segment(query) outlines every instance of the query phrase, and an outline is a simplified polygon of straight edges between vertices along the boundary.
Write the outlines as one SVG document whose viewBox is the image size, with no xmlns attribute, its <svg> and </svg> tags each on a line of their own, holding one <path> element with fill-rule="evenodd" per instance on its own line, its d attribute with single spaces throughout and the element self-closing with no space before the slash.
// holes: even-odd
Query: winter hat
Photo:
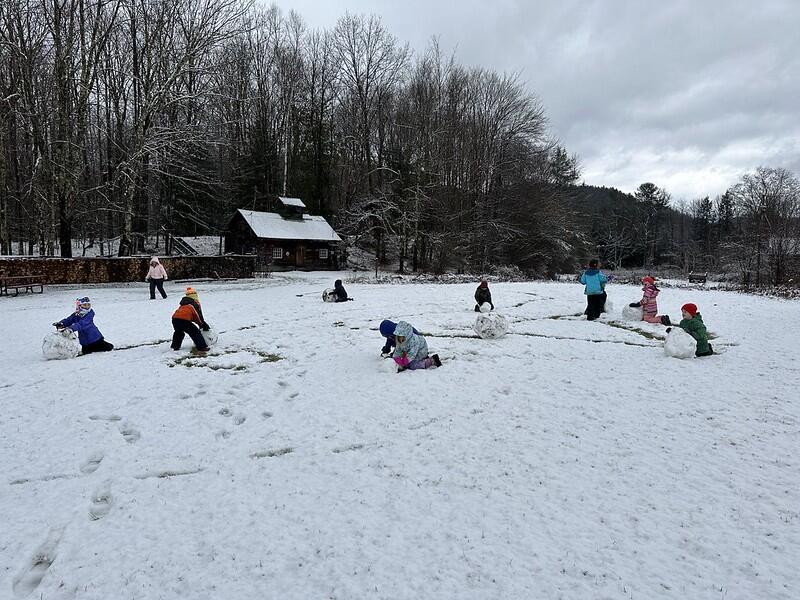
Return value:
<svg viewBox="0 0 800 600">
<path fill-rule="evenodd" d="M 186 290 L 185 295 L 190 298 L 196 301 L 197 302 L 199 302 L 199 298 L 197 293 L 195 289 L 191 287 L 187 287 Z"/>
<path fill-rule="evenodd" d="M 479 287 L 484 288 L 488 288 L 488 282 L 486 279 L 482 279 Z"/>
<path fill-rule="evenodd" d="M 655 279 L 651 276 L 646 276 L 641 279 L 642 283 L 647 284 L 655 284 Z"/>
<path fill-rule="evenodd" d="M 681 308 L 682 311 L 686 311 L 688 313 L 693 317 L 697 314 L 698 310 L 697 306 L 693 303 L 686 303 L 688 304 L 684 304 Z"/>
<path fill-rule="evenodd" d="M 335 280 L 335 287 L 338 287 L 342 285 L 342 281 L 340 279 L 336 279 L 338 280 Z"/>
<path fill-rule="evenodd" d="M 397 324 L 389 320 L 383 320 L 379 327 L 380 332 L 383 337 L 387 337 L 394 335 L 395 329 Z"/>
<path fill-rule="evenodd" d="M 75 300 L 75 313 L 83 316 L 88 313 L 91 309 L 91 303 L 89 297 L 82 297 Z"/>
</svg>

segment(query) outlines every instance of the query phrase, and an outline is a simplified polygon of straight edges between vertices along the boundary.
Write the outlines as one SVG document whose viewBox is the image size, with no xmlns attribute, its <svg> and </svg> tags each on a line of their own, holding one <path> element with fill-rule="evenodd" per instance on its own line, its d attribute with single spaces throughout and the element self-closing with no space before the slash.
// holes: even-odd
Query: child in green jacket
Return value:
<svg viewBox="0 0 800 600">
<path fill-rule="evenodd" d="M 681 307 L 683 317 L 678 326 L 691 335 L 696 340 L 697 344 L 696 356 L 709 356 L 713 354 L 713 349 L 711 345 L 708 341 L 708 334 L 700 313 L 699 313 L 696 305 L 692 303 L 687 303 Z"/>
</svg>

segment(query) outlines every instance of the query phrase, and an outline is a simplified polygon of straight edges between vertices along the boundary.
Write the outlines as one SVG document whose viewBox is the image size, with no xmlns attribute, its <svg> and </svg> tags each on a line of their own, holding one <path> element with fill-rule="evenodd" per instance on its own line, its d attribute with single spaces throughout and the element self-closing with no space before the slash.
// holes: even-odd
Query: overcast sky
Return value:
<svg viewBox="0 0 800 600">
<path fill-rule="evenodd" d="M 378 14 L 389 31 L 416 51 L 423 50 L 432 36 L 438 36 L 443 49 L 455 52 L 458 63 L 520 73 L 529 88 L 541 98 L 551 122 L 552 133 L 581 158 L 585 183 L 612 186 L 630 192 L 647 180 L 667 189 L 676 201 L 721 193 L 745 172 L 759 166 L 784 167 L 800 175 L 800 0 L 672 0 L 666 3 L 635 0 L 463 0 L 457 1 L 435 0 L 277 0 L 283 11 L 296 10 L 311 28 L 330 28 L 344 12 Z"/>
</svg>

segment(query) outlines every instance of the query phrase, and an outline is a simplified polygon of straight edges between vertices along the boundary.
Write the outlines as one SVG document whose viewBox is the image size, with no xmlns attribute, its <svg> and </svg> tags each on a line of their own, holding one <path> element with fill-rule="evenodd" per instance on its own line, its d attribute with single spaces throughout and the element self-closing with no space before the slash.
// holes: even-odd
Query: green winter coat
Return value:
<svg viewBox="0 0 800 600">
<path fill-rule="evenodd" d="M 708 334 L 700 313 L 698 311 L 692 319 L 682 319 L 678 326 L 691 335 L 697 342 L 697 354 L 705 354 L 709 352 Z"/>
</svg>

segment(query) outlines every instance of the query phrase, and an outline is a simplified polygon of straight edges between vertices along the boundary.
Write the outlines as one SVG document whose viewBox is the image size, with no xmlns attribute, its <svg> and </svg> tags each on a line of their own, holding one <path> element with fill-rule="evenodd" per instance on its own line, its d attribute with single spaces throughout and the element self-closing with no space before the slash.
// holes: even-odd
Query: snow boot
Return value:
<svg viewBox="0 0 800 600">
<path fill-rule="evenodd" d="M 439 354 L 433 354 L 431 357 L 433 361 L 433 364 L 437 367 L 441 367 L 442 363 L 438 355 Z"/>
<path fill-rule="evenodd" d="M 669 316 L 667 315 L 662 315 L 660 318 L 661 324 L 667 326 L 671 326 L 672 324 Z"/>
<path fill-rule="evenodd" d="M 191 351 L 191 355 L 198 356 L 206 356 L 208 352 L 208 349 L 200 349 L 196 347 L 193 347 Z"/>
</svg>

